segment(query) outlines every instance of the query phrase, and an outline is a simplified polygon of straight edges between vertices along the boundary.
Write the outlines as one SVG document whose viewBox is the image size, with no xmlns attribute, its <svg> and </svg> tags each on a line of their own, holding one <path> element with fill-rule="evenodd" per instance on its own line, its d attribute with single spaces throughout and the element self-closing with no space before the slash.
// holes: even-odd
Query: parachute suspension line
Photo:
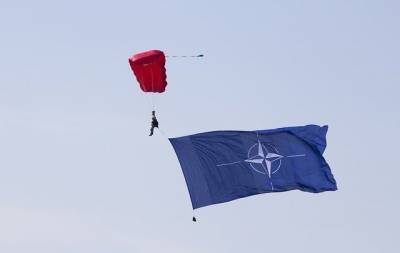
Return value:
<svg viewBox="0 0 400 253">
<path fill-rule="evenodd" d="M 154 98 L 155 94 L 151 93 L 150 94 L 150 99 L 152 110 L 155 111 L 155 96 Z"/>
<path fill-rule="evenodd" d="M 150 67 L 151 79 L 151 81 L 152 91 L 150 95 L 151 99 L 152 106 L 152 110 L 155 111 L 155 104 L 154 99 L 155 101 L 154 96 L 154 78 L 153 71 Z"/>
<path fill-rule="evenodd" d="M 146 108 L 151 108 L 152 111 L 155 111 L 155 104 L 153 94 L 149 93 L 151 94 L 145 94 L 146 99 L 149 107 Z"/>
<path fill-rule="evenodd" d="M 198 54 L 200 55 L 167 55 L 164 57 L 173 58 L 197 58 L 204 57 L 204 55 L 202 54 Z"/>
<path fill-rule="evenodd" d="M 152 108 L 153 106 L 151 94 L 145 94 L 146 99 L 149 106 Z"/>
</svg>

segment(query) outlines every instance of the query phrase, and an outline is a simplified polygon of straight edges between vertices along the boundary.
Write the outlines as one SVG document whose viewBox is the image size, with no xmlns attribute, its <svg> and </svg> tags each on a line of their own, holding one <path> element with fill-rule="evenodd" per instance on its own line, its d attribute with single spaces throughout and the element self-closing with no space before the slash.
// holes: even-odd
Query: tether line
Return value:
<svg viewBox="0 0 400 253">
<path fill-rule="evenodd" d="M 195 58 L 204 57 L 204 55 L 202 54 L 198 54 L 200 55 L 167 55 L 164 57 L 173 58 Z"/>
</svg>

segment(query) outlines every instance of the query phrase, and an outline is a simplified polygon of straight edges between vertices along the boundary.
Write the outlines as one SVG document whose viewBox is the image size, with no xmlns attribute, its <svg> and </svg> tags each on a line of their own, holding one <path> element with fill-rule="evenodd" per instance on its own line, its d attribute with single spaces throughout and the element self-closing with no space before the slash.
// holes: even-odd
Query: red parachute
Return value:
<svg viewBox="0 0 400 253">
<path fill-rule="evenodd" d="M 137 79 L 143 92 L 150 93 L 164 93 L 167 85 L 166 76 L 166 71 L 165 67 L 166 57 L 162 51 L 158 50 L 151 50 L 145 52 L 139 53 L 134 55 L 129 58 L 129 63 L 133 72 Z M 151 95 L 152 112 L 152 116 L 150 132 L 150 136 L 154 135 L 153 134 L 154 128 L 159 128 L 159 124 L 156 117 L 156 113 L 153 98 Z M 201 55 L 183 56 L 166 56 L 169 57 L 203 57 L 202 53 Z"/>
<path fill-rule="evenodd" d="M 164 92 L 167 85 L 166 77 L 165 60 L 165 54 L 161 51 L 155 50 L 148 51 L 136 54 L 129 58 L 129 63 L 131 68 L 134 73 L 142 91 L 147 92 L 160 93 Z"/>
</svg>

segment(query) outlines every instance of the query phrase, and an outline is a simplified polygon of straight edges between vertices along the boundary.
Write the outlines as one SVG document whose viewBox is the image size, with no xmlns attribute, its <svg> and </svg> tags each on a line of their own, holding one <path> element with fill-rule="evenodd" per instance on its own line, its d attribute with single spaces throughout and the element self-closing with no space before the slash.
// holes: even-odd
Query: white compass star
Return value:
<svg viewBox="0 0 400 253">
<path fill-rule="evenodd" d="M 268 180 L 272 190 L 275 190 L 272 181 L 272 174 L 276 173 L 280 169 L 283 159 L 288 158 L 304 157 L 307 155 L 305 154 L 281 155 L 280 156 L 279 152 L 276 147 L 269 143 L 263 144 L 259 141 L 253 145 L 249 148 L 248 153 L 247 159 L 226 163 L 221 164 L 217 164 L 218 167 L 223 166 L 228 166 L 244 162 L 248 163 L 253 170 L 258 173 L 268 176 L 269 180 Z M 257 153 L 253 155 L 256 151 Z"/>
<path fill-rule="evenodd" d="M 245 160 L 245 162 L 247 162 L 253 164 L 260 164 L 263 168 L 266 174 L 270 177 L 271 177 L 271 175 L 272 163 L 275 161 L 283 158 L 283 156 L 276 153 L 270 152 L 259 142 L 258 143 L 258 154 Z M 265 148 L 266 153 L 265 155 L 264 150 Z"/>
</svg>

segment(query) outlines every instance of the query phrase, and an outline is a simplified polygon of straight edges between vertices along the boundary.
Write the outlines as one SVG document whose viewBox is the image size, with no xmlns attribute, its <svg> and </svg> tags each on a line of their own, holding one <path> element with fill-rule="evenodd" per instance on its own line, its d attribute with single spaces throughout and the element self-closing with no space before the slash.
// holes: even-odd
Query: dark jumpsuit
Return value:
<svg viewBox="0 0 400 253">
<path fill-rule="evenodd" d="M 151 125 L 150 132 L 149 136 L 152 136 L 154 132 L 154 128 L 159 128 L 159 124 L 157 119 L 155 115 L 155 111 L 152 111 L 152 120 Z"/>
</svg>

